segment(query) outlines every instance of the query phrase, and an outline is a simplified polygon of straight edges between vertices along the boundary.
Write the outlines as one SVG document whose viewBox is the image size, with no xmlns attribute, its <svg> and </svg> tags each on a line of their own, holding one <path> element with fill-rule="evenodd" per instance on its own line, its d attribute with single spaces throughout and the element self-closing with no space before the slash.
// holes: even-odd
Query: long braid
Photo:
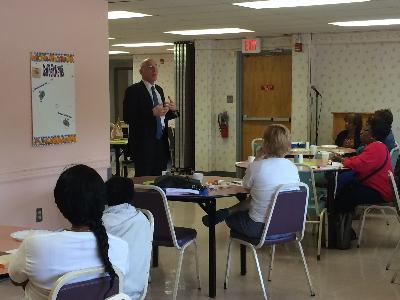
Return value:
<svg viewBox="0 0 400 300">
<path fill-rule="evenodd" d="M 108 253 L 109 247 L 108 236 L 102 222 L 102 216 L 106 202 L 104 181 L 98 173 L 93 169 L 84 165 L 76 165 L 64 171 L 60 176 L 55 187 L 54 192 L 55 201 L 62 214 L 70 221 L 73 226 L 88 226 L 91 232 L 95 235 L 97 244 L 98 253 L 104 266 L 105 270 L 110 275 L 110 287 L 107 291 L 106 294 L 110 291 L 113 286 L 116 273 L 110 261 Z"/>
<path fill-rule="evenodd" d="M 105 270 L 109 275 L 111 279 L 110 282 L 110 287 L 108 291 L 107 292 L 111 289 L 114 283 L 115 277 L 117 276 L 115 271 L 110 261 L 108 254 L 109 247 L 108 238 L 105 227 L 103 225 L 101 220 L 97 221 L 99 222 L 92 221 L 88 222 L 89 229 L 92 231 L 96 238 L 98 248 L 98 252 L 102 261 L 104 265 Z"/>
</svg>

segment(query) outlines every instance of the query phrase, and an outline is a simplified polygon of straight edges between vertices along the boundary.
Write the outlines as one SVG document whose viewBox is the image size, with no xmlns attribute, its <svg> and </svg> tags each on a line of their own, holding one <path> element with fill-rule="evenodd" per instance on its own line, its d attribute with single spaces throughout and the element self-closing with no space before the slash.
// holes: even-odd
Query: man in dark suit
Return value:
<svg viewBox="0 0 400 300">
<path fill-rule="evenodd" d="M 158 176 L 167 168 L 167 164 L 170 159 L 170 153 L 168 139 L 168 120 L 176 118 L 178 113 L 174 102 L 170 100 L 166 103 L 162 87 L 155 85 L 158 73 L 156 62 L 153 59 L 149 58 L 142 62 L 140 69 L 140 73 L 142 77 L 142 81 L 136 83 L 127 88 L 123 104 L 123 119 L 129 126 L 129 141 L 131 152 L 135 166 L 135 176 Z"/>
</svg>

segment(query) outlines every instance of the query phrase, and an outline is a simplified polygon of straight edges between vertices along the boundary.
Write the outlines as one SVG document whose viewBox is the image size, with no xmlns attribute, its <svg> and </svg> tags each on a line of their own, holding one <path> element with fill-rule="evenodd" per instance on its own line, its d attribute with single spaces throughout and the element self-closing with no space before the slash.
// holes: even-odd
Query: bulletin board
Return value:
<svg viewBox="0 0 400 300">
<path fill-rule="evenodd" d="M 74 58 L 74 54 L 66 54 L 42 52 L 31 52 L 31 72 L 32 102 L 33 146 L 40 146 L 70 143 L 76 142 L 75 109 L 75 87 Z"/>
</svg>

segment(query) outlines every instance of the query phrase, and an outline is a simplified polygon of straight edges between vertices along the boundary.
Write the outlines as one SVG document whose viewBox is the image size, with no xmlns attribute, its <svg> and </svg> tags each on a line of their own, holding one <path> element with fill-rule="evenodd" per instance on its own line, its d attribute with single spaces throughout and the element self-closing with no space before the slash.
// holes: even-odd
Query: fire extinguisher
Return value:
<svg viewBox="0 0 400 300">
<path fill-rule="evenodd" d="M 229 134 L 228 125 L 229 117 L 227 111 L 225 111 L 223 112 L 218 114 L 218 122 L 219 126 L 220 134 L 222 138 L 228 138 Z"/>
</svg>

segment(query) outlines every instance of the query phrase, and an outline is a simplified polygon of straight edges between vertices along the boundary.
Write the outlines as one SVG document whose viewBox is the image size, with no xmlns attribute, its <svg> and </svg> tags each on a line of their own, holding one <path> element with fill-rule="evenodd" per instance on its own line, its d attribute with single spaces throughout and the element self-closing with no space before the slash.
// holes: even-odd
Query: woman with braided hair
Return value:
<svg viewBox="0 0 400 300">
<path fill-rule="evenodd" d="M 9 266 L 9 274 L 14 283 L 25 286 L 25 299 L 36 300 L 43 300 L 48 299 L 50 290 L 56 280 L 64 274 L 71 271 L 94 267 L 103 266 L 113 282 L 116 275 L 112 265 L 117 266 L 125 275 L 128 270 L 128 246 L 126 242 L 116 237 L 107 234 L 101 220 L 105 205 L 105 187 L 104 182 L 98 173 L 93 169 L 84 165 L 76 165 L 61 173 L 54 190 L 54 196 L 56 204 L 62 214 L 72 225 L 70 230 L 40 235 L 35 235 L 25 239 L 12 259 Z"/>
</svg>

